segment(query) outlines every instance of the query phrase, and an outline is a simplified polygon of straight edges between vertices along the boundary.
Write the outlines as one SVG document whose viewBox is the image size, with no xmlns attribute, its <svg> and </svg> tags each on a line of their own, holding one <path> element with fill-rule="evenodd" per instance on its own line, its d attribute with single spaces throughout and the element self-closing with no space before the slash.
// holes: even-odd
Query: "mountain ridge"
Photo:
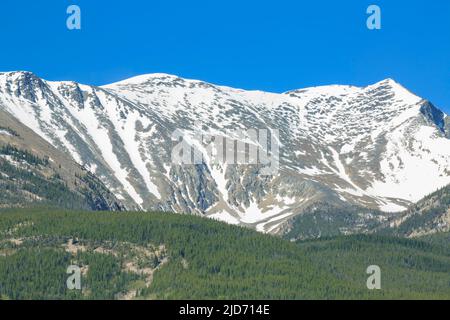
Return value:
<svg viewBox="0 0 450 320">
<path fill-rule="evenodd" d="M 201 80 L 192 78 L 186 78 L 175 74 L 160 72 L 156 72 L 154 73 L 147 73 L 139 74 L 109 83 L 99 85 L 83 84 L 92 87 L 103 88 L 107 88 L 111 86 L 122 84 L 141 84 L 147 82 L 152 79 L 159 78 L 166 78 L 179 79 L 190 82 L 204 83 L 219 88 L 225 88 L 243 92 L 259 92 L 269 94 L 280 95 L 289 94 L 298 91 L 313 89 L 328 88 L 332 87 L 353 88 L 362 89 L 370 87 L 376 87 L 382 84 L 393 84 L 399 86 L 416 96 L 416 94 L 409 90 L 393 78 L 387 77 L 372 84 L 364 85 L 341 84 L 335 83 L 325 84 L 314 86 L 301 87 L 279 92 L 256 89 L 247 89 L 220 84 L 214 82 Z M 45 80 L 36 73 L 28 70 L 12 70 L 10 71 L 0 71 L 0 76 L 21 75 L 26 75 L 30 77 L 43 80 L 47 82 L 81 84 L 83 83 L 72 80 Z"/>
<path fill-rule="evenodd" d="M 129 209 L 174 211 L 202 215 L 236 224 L 246 225 L 265 232 L 278 233 L 289 219 L 302 213 L 304 208 L 326 199 L 336 205 L 351 204 L 386 211 L 401 211 L 427 194 L 449 183 L 450 146 L 447 134 L 447 115 L 423 99 L 413 94 L 392 79 L 386 79 L 367 87 L 344 86 L 325 86 L 294 90 L 280 94 L 231 88 L 165 74 L 144 75 L 100 87 L 68 82 L 45 81 L 31 73 L 0 73 L 0 108 L 8 112 L 98 176 Z M 261 166 L 255 165 L 231 165 L 227 163 L 212 163 L 205 158 L 202 163 L 191 166 L 178 166 L 171 163 L 170 154 L 174 145 L 171 134 L 178 129 L 197 151 L 205 154 L 195 135 L 195 131 L 237 140 L 236 129 L 246 130 L 250 129 L 280 130 L 280 170 L 276 176 L 264 177 L 260 175 Z M 199 131 L 196 122 L 203 124 Z"/>
</svg>

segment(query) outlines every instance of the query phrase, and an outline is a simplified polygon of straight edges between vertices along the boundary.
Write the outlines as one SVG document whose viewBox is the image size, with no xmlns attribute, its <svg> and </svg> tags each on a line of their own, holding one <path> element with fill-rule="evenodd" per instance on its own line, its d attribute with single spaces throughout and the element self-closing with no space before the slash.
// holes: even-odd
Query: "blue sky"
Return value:
<svg viewBox="0 0 450 320">
<path fill-rule="evenodd" d="M 298 1 L 193 0 L 187 1 L 151 0 L 104 1 L 100 0 L 48 0 L 36 1 L 2 0 L 0 4 L 0 71 L 29 70 L 48 80 L 73 80 L 88 84 L 101 85 L 143 73 L 164 72 L 230 86 L 279 92 L 316 85 L 339 84 L 367 85 L 388 77 L 393 78 L 415 93 L 430 100 L 446 112 L 450 113 L 450 0 L 410 0 Z M 366 8 L 371 4 L 378 4 L 382 11 L 382 30 L 368 30 L 366 26 Z M 82 29 L 71 31 L 66 28 L 66 8 L 72 4 L 79 5 L 82 15 Z"/>
</svg>

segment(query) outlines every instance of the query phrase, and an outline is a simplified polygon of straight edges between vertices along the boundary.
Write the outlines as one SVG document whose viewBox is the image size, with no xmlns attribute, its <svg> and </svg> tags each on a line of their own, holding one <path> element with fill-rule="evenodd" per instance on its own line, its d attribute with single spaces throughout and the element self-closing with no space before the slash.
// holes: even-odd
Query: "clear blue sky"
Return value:
<svg viewBox="0 0 450 320">
<path fill-rule="evenodd" d="M 450 113 L 450 0 L 348 0 L 344 1 L 254 0 L 192 0 L 188 1 L 150 0 L 105 1 L 101 0 L 44 0 L 40 1 L 2 0 L 0 4 L 0 71 L 29 70 L 49 80 L 73 80 L 89 84 L 101 85 L 143 73 L 163 72 L 235 87 L 281 92 L 297 88 L 333 83 L 367 85 L 388 77 L 393 78 L 418 94 Z M 377 32 L 366 29 L 366 8 L 371 4 L 380 5 L 382 12 L 382 29 Z M 82 11 L 82 30 L 70 32 L 66 27 L 66 8 L 72 4 L 78 4 Z"/>
</svg>

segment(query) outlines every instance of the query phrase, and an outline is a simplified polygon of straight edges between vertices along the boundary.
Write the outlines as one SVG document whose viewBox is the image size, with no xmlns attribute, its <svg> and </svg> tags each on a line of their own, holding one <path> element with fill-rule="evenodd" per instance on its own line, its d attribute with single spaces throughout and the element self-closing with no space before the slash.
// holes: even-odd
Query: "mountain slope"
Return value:
<svg viewBox="0 0 450 320">
<path fill-rule="evenodd" d="M 450 259 L 448 241 L 432 244 L 416 240 L 369 236 L 353 236 L 294 243 L 246 229 L 192 216 L 162 213 L 148 213 L 72 212 L 41 210 L 2 210 L 0 222 L 0 297 L 15 299 L 115 299 L 129 298 L 148 299 L 441 299 L 450 299 L 449 279 Z M 67 266 L 77 264 L 82 270 L 82 291 L 66 289 Z M 381 269 L 381 290 L 368 290 L 366 269 L 370 265 L 378 265 Z"/>
<path fill-rule="evenodd" d="M 299 240 L 324 238 L 343 235 L 362 234 L 367 234 L 371 233 L 375 230 L 382 228 L 391 221 L 402 217 L 404 213 L 386 213 L 375 209 L 371 209 L 353 205 L 335 205 L 325 202 L 317 202 L 304 209 L 302 213 L 292 218 L 285 223 L 280 233 L 285 239 L 294 240 Z"/>
<path fill-rule="evenodd" d="M 375 209 L 370 209 L 352 205 L 344 205 L 338 206 L 324 202 L 317 202 L 308 207 L 300 214 L 287 221 L 283 227 L 281 234 L 284 238 L 292 240 L 313 239 L 324 237 L 355 234 L 375 234 L 414 238 L 443 233 L 450 231 L 450 184 L 425 197 L 402 212 L 388 214 Z"/>
<path fill-rule="evenodd" d="M 300 214 L 314 203 L 326 202 L 337 207 L 351 205 L 388 212 L 402 210 L 438 188 L 450 183 L 450 146 L 448 117 L 430 103 L 409 92 L 391 79 L 363 88 L 348 86 L 329 86 L 303 89 L 280 94 L 240 90 L 164 74 L 144 75 L 102 87 L 93 87 L 71 82 L 49 82 L 27 72 L 0 73 L 0 108 L 12 115 L 58 149 L 66 153 L 93 173 L 130 209 L 149 209 L 197 214 L 274 233 L 281 232 L 289 219 Z M 234 165 L 227 161 L 216 161 L 208 156 L 206 146 L 200 142 L 199 134 L 219 136 L 259 146 L 260 142 L 247 129 L 267 129 L 273 138 L 279 129 L 279 171 L 274 175 L 262 175 L 262 165 Z M 194 165 L 176 165 L 170 160 L 175 143 L 172 134 L 177 130 L 186 143 L 203 155 L 203 161 Z M 244 130 L 243 136 L 236 129 Z"/>
<path fill-rule="evenodd" d="M 429 195 L 412 206 L 408 211 L 404 213 L 402 217 L 391 222 L 389 227 L 386 232 L 400 236 L 413 237 L 422 237 L 428 235 L 450 231 L 450 185 L 447 186 Z"/>
<path fill-rule="evenodd" d="M 21 124 L 8 114 L 0 109 L 0 185 L 2 191 L 0 195 L 0 207 L 24 207 L 32 205 L 55 206 L 62 208 L 92 210 L 120 210 L 124 208 L 97 178 L 74 162 L 71 157 L 60 152 L 28 128 Z"/>
</svg>

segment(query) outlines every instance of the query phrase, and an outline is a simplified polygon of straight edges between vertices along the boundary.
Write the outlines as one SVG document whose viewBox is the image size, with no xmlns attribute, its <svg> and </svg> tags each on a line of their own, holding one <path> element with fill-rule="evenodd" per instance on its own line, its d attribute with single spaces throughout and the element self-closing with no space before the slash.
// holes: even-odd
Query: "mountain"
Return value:
<svg viewBox="0 0 450 320">
<path fill-rule="evenodd" d="M 305 209 L 303 213 L 294 217 L 286 222 L 280 235 L 292 241 L 297 240 L 314 239 L 344 235 L 359 234 L 376 234 L 412 238 L 423 237 L 440 233 L 450 232 L 450 185 L 447 185 L 409 206 L 407 210 L 397 213 L 386 213 L 379 210 L 352 205 L 344 205 L 338 206 L 324 202 L 315 203 Z"/>
<path fill-rule="evenodd" d="M 164 74 L 143 75 L 101 87 L 90 86 L 72 82 L 54 82 L 44 80 L 29 72 L 8 72 L 0 74 L 0 108 L 29 128 L 46 141 L 97 176 L 110 191 L 130 210 L 155 210 L 179 212 L 205 216 L 271 233 L 287 233 L 292 225 L 292 220 L 316 204 L 337 207 L 354 206 L 385 213 L 374 217 L 366 215 L 363 221 L 389 219 L 393 212 L 402 211 L 428 194 L 450 183 L 450 126 L 448 116 L 427 101 L 416 96 L 391 79 L 365 87 L 335 85 L 302 89 L 279 94 L 230 88 Z M 269 166 L 260 163 L 249 165 L 236 165 L 229 159 L 212 159 L 202 136 L 226 137 L 225 151 L 239 144 L 247 146 L 242 153 L 249 160 L 252 146 L 276 156 L 279 146 L 279 159 L 271 158 L 276 171 L 268 175 L 264 170 Z M 172 151 L 180 144 L 177 138 L 182 138 L 185 145 L 192 146 L 199 161 L 190 165 L 173 163 Z M 260 133 L 266 132 L 269 142 L 266 147 Z M 257 137 L 252 130 L 262 130 Z"/>
<path fill-rule="evenodd" d="M 368 234 L 374 233 L 376 230 L 383 229 L 389 224 L 389 222 L 402 217 L 404 213 L 387 213 L 376 209 L 372 209 L 354 205 L 337 205 L 326 202 L 316 202 L 305 208 L 302 213 L 290 219 L 284 224 L 279 233 L 282 237 L 291 241 L 332 237 L 341 235 Z"/>
<path fill-rule="evenodd" d="M 0 109 L 0 187 L 2 191 L 0 195 L 0 207 L 26 207 L 38 205 L 71 209 L 96 210 L 124 210 L 123 206 L 96 177 L 73 161 L 70 156 L 56 149 L 32 131 L 5 112 Z"/>
<path fill-rule="evenodd" d="M 450 231 L 450 185 L 447 186 L 427 196 L 409 208 L 402 216 L 402 217 L 391 222 L 388 227 L 384 230 L 391 234 L 413 238 L 414 237 L 421 237 L 438 233 L 446 232 Z"/>
</svg>

